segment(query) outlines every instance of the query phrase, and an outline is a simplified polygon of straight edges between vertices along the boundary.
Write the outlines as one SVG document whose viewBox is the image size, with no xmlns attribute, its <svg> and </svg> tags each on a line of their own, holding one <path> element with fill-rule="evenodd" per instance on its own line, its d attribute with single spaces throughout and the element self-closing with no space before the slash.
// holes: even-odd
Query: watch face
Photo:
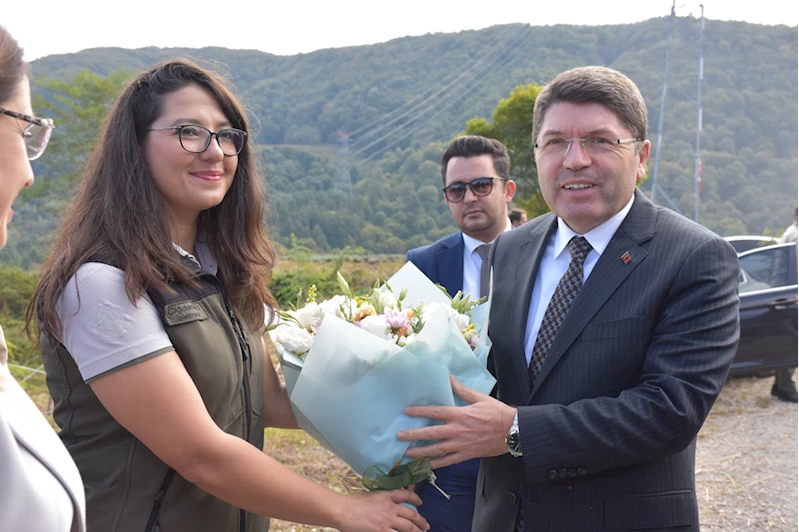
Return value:
<svg viewBox="0 0 799 532">
<path fill-rule="evenodd" d="M 512 432 L 507 439 L 509 449 L 513 453 L 520 453 L 521 451 L 520 437 L 518 432 Z"/>
</svg>

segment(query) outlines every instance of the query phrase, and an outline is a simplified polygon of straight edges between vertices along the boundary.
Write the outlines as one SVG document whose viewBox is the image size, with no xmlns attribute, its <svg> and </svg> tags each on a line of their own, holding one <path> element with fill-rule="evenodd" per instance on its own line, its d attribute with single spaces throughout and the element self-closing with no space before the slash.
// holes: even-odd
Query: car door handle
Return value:
<svg viewBox="0 0 799 532">
<path fill-rule="evenodd" d="M 771 306 L 777 310 L 784 310 L 790 308 L 796 304 L 796 300 L 787 298 L 780 298 L 770 303 L 770 307 Z"/>
</svg>

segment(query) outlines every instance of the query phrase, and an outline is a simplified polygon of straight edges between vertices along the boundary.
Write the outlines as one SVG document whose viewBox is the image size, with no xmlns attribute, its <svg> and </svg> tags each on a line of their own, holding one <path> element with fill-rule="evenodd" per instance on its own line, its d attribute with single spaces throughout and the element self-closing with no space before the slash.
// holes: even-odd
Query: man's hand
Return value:
<svg viewBox="0 0 799 532">
<path fill-rule="evenodd" d="M 454 377 L 450 377 L 454 393 L 469 404 L 464 407 L 424 406 L 413 406 L 405 408 L 405 414 L 412 417 L 425 417 L 443 421 L 445 424 L 401 431 L 397 434 L 398 439 L 405 441 L 426 440 L 441 440 L 431 445 L 410 448 L 405 455 L 412 458 L 429 457 L 439 457 L 431 460 L 432 469 L 436 469 L 465 461 L 473 458 L 497 456 L 509 452 L 505 439 L 512 424 L 516 409 L 489 396 L 475 391 L 462 384 Z"/>
</svg>

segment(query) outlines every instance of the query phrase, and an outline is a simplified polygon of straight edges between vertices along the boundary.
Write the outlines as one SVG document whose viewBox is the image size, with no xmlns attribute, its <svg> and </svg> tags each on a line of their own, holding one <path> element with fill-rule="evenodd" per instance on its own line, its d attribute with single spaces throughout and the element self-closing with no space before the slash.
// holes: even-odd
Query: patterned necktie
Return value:
<svg viewBox="0 0 799 532">
<path fill-rule="evenodd" d="M 487 297 L 489 290 L 489 279 L 490 267 L 488 261 L 489 254 L 491 246 L 490 244 L 484 244 L 477 247 L 476 250 L 482 261 L 480 273 L 480 297 Z"/>
<path fill-rule="evenodd" d="M 560 280 L 546 310 L 542 323 L 536 338 L 530 363 L 528 368 L 531 384 L 534 384 L 541 368 L 559 329 L 573 302 L 581 288 L 583 280 L 583 266 L 586 256 L 592 248 L 584 237 L 573 237 L 568 244 L 571 258 L 567 271 Z"/>
</svg>

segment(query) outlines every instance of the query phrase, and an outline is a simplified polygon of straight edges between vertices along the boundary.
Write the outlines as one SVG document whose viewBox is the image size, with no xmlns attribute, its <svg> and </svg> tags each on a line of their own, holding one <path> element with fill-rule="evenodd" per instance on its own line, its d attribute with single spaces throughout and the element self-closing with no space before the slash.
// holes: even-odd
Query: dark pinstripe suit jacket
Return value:
<svg viewBox="0 0 799 532">
<path fill-rule="evenodd" d="M 513 458 L 508 454 L 482 460 L 473 528 L 474 532 L 510 532 L 521 503 L 527 532 L 630 530 L 699 531 L 694 475 L 695 437 L 724 383 L 738 343 L 737 257 L 732 247 L 714 233 L 669 210 L 657 207 L 637 189 L 633 206 L 592 271 L 564 321 L 534 385 L 527 376 L 524 348 L 525 327 L 536 273 L 548 240 L 556 229 L 556 219 L 550 212 L 511 232 L 503 233 L 492 248 L 494 287 L 489 333 L 493 344 L 499 399 L 518 408 L 523 458 Z"/>
</svg>

